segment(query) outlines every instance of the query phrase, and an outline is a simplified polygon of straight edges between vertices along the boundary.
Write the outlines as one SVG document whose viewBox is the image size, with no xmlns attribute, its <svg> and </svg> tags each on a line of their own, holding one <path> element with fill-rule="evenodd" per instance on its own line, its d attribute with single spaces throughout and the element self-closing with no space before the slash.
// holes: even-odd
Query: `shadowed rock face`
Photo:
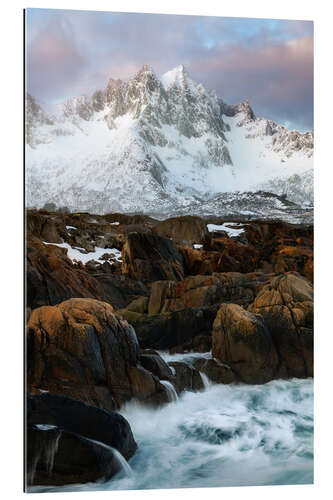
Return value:
<svg viewBox="0 0 333 500">
<path fill-rule="evenodd" d="M 119 460 L 119 454 L 127 460 L 135 453 L 137 446 L 130 427 L 126 419 L 119 414 L 101 409 L 70 398 L 53 394 L 44 393 L 39 396 L 27 396 L 27 475 L 26 479 L 28 486 L 35 485 L 61 485 L 109 479 L 121 470 L 123 459 Z"/>
<path fill-rule="evenodd" d="M 116 274 L 97 274 L 93 275 L 88 272 L 88 268 L 79 263 L 74 265 L 66 255 L 66 249 L 51 245 L 45 245 L 36 239 L 27 241 L 27 258 L 26 262 L 27 276 L 27 307 L 35 308 L 44 305 L 54 305 L 71 298 L 90 298 L 108 302 L 117 307 L 124 307 L 133 300 L 141 296 L 148 296 L 149 292 L 146 286 L 139 281 Z"/>
<path fill-rule="evenodd" d="M 138 337 L 141 348 L 164 349 L 169 349 L 186 344 L 188 349 L 193 348 L 193 342 L 198 335 L 210 336 L 211 329 L 216 313 L 217 307 L 214 306 L 210 308 L 206 307 L 198 309 L 196 308 L 187 308 L 182 310 L 153 315 L 141 314 L 126 310 L 118 310 L 116 314 L 120 317 L 126 319 L 134 328 Z"/>
<path fill-rule="evenodd" d="M 179 217 L 167 219 L 155 225 L 153 230 L 157 235 L 162 236 L 176 240 L 191 243 L 205 244 L 209 238 L 209 234 L 206 222 L 198 217 L 190 216 L 182 216 L 184 217 Z"/>
<path fill-rule="evenodd" d="M 269 331 L 265 325 L 261 316 L 247 311 L 237 304 L 222 304 L 218 312 L 213 326 L 212 347 L 212 353 L 214 357 L 228 364 L 240 379 L 247 383 L 264 383 L 274 378 L 278 364 L 278 357 Z"/>
<path fill-rule="evenodd" d="M 270 331 L 278 353 L 281 366 L 288 377 L 302 377 L 313 376 L 313 291 L 310 282 L 296 273 L 290 272 L 275 278 L 263 288 L 249 308 L 249 310 L 261 315 Z"/>
<path fill-rule="evenodd" d="M 37 393 L 40 389 L 49 391 L 53 393 L 67 395 L 88 403 L 108 409 L 118 408 L 121 403 L 134 397 L 144 401 L 153 401 L 155 396 L 162 400 L 165 391 L 157 379 L 139 364 L 139 347 L 134 329 L 126 322 L 116 318 L 110 305 L 106 303 L 90 299 L 71 299 L 56 306 L 46 306 L 33 310 L 27 326 L 27 357 L 28 389 L 29 393 Z"/>
<path fill-rule="evenodd" d="M 27 481 L 27 486 L 59 486 L 69 484 L 84 483 L 110 479 L 122 469 L 113 449 L 99 442 L 90 440 L 82 436 L 58 428 L 42 430 L 35 426 L 27 426 L 27 462 L 28 466 Z"/>
<path fill-rule="evenodd" d="M 136 279 L 146 282 L 151 282 L 161 279 L 182 280 L 184 277 L 183 260 L 176 245 L 170 240 L 153 234 L 131 233 L 127 235 L 122 251 L 122 272 Z"/>
<path fill-rule="evenodd" d="M 116 449 L 127 459 L 133 455 L 137 447 L 130 427 L 126 419 L 116 412 L 105 410 L 68 397 L 54 394 L 43 393 L 35 396 L 28 395 L 27 400 L 27 421 L 28 425 L 51 425 L 88 438 L 94 440 L 101 442 Z"/>
</svg>

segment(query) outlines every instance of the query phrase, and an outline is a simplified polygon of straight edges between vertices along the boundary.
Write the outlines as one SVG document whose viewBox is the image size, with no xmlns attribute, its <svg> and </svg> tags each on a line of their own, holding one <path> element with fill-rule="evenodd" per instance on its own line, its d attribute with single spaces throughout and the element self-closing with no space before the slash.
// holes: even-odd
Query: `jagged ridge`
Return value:
<svg viewBox="0 0 333 500">
<path fill-rule="evenodd" d="M 144 65 L 138 73 L 127 82 L 111 79 L 105 89 L 94 92 L 91 97 L 84 96 L 68 100 L 62 104 L 58 116 L 49 116 L 31 96 L 27 96 L 26 114 L 27 134 L 27 204 L 39 207 L 50 200 L 60 205 L 66 205 L 75 210 L 87 210 L 102 212 L 115 210 L 130 211 L 150 211 L 158 206 L 163 212 L 177 205 L 187 206 L 198 200 L 208 200 L 219 192 L 252 189 L 258 184 L 296 174 L 301 176 L 303 171 L 312 169 L 313 133 L 304 134 L 286 129 L 269 120 L 257 119 L 247 100 L 235 106 L 228 105 L 213 92 L 194 82 L 182 64 L 159 79 L 148 65 Z"/>
</svg>

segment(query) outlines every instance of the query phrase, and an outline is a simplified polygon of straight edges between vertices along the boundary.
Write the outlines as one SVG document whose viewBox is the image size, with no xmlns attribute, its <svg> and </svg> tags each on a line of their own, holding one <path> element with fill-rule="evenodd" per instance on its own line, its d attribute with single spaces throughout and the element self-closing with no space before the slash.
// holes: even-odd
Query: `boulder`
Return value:
<svg viewBox="0 0 333 500">
<path fill-rule="evenodd" d="M 260 315 L 251 313 L 240 306 L 236 304 L 222 304 L 219 309 L 213 326 L 212 343 L 212 353 L 214 357 L 230 366 L 240 380 L 246 383 L 264 383 L 274 378 L 278 365 L 278 357 L 269 331 Z"/>
<path fill-rule="evenodd" d="M 116 474 L 121 472 L 124 466 L 114 449 L 100 442 L 91 440 L 79 435 L 57 428 L 42 428 L 35 426 L 28 426 L 26 435 L 27 473 L 27 486 L 58 486 L 70 484 L 79 484 L 101 480 L 105 481 L 110 479 Z"/>
<path fill-rule="evenodd" d="M 199 217 L 193 216 L 183 216 L 179 217 L 171 218 L 158 223 L 153 227 L 153 231 L 158 235 L 182 242 L 187 242 L 192 244 L 196 243 L 205 245 L 209 240 L 209 234 L 206 222 Z"/>
<path fill-rule="evenodd" d="M 97 441 L 101 442 L 118 450 L 127 460 L 133 455 L 137 448 L 130 426 L 125 418 L 113 411 L 108 411 L 82 402 L 71 398 L 59 395 L 46 393 L 33 396 L 28 394 L 26 402 L 26 421 L 29 426 L 35 425 L 54 426 L 85 437 Z"/>
<path fill-rule="evenodd" d="M 211 338 L 211 332 L 207 333 L 208 334 L 197 335 L 181 344 L 175 346 L 169 349 L 171 354 L 178 353 L 183 353 L 191 351 L 203 353 L 211 350 L 212 341 Z"/>
<path fill-rule="evenodd" d="M 147 312 L 148 308 L 149 298 L 147 297 L 138 297 L 138 298 L 134 300 L 129 304 L 126 307 L 127 310 L 143 314 Z"/>
<path fill-rule="evenodd" d="M 173 384 L 178 394 L 179 394 L 186 390 L 195 392 L 204 389 L 204 384 L 200 374 L 198 370 L 184 362 L 174 362 L 170 362 L 169 366 L 173 368 L 174 374 Z"/>
<path fill-rule="evenodd" d="M 122 273 L 131 277 L 144 282 L 150 282 L 163 279 L 170 280 L 182 280 L 184 276 L 183 259 L 177 247 L 171 240 L 152 234 L 136 233 L 127 234 L 122 251 Z"/>
<path fill-rule="evenodd" d="M 161 357 L 158 353 L 150 353 L 148 349 L 147 352 L 143 351 L 139 358 L 141 363 L 143 367 L 155 375 L 161 380 L 173 380 L 173 373 L 168 365 Z"/>
<path fill-rule="evenodd" d="M 213 358 L 208 359 L 204 358 L 200 358 L 194 362 L 194 367 L 206 375 L 211 381 L 215 383 L 228 384 L 236 382 L 237 378 L 235 374 L 229 366 Z"/>
<path fill-rule="evenodd" d="M 214 306 L 199 309 L 193 308 L 187 308 L 182 310 L 153 315 L 142 314 L 122 309 L 116 312 L 117 316 L 127 320 L 135 329 L 140 345 L 144 349 L 148 348 L 155 349 L 170 349 L 176 346 L 179 346 L 187 342 L 191 343 L 197 335 L 210 335 L 211 329 L 216 313 L 217 308 Z"/>
<path fill-rule="evenodd" d="M 264 285 L 269 282 L 272 276 L 268 276 L 261 273 L 253 273 L 245 274 L 228 272 L 230 273 L 214 273 L 210 276 L 190 276 L 179 282 L 163 280 L 152 283 L 148 309 L 148 314 L 157 314 L 163 312 L 175 311 L 190 307 L 198 308 L 202 307 L 209 306 L 223 302 L 231 302 L 246 305 L 252 302 L 259 291 Z"/>
<path fill-rule="evenodd" d="M 313 290 L 310 282 L 297 273 L 289 272 L 275 278 L 263 288 L 249 308 L 253 313 L 260 313 L 270 331 L 279 356 L 281 368 L 286 377 L 304 377 L 313 376 Z"/>
<path fill-rule="evenodd" d="M 160 396 L 166 396 L 166 390 L 153 375 L 142 367 L 139 362 L 139 345 L 133 328 L 125 321 L 119 320 L 113 313 L 112 307 L 107 303 L 91 299 L 71 299 L 56 306 L 43 306 L 32 311 L 27 327 L 27 380 L 29 392 L 36 394 L 43 390 L 72 397 L 81 401 L 110 410 L 117 408 L 124 402 L 132 398 L 151 402 L 155 395 L 160 402 Z"/>
</svg>

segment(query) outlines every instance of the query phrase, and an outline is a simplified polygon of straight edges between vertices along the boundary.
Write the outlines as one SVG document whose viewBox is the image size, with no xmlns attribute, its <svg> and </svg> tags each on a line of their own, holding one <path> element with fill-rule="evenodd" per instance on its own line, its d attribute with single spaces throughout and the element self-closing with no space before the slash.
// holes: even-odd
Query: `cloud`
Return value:
<svg viewBox="0 0 333 500">
<path fill-rule="evenodd" d="M 280 45 L 271 44 L 253 48 L 238 44 L 226 46 L 222 44 L 208 57 L 196 60 L 192 65 L 192 71 L 197 76 L 202 75 L 205 84 L 211 86 L 228 102 L 237 102 L 244 99 L 248 99 L 258 114 L 281 121 L 297 122 L 304 128 L 311 128 L 313 117 L 313 39 L 311 35 L 295 40 L 288 41 Z"/>
<path fill-rule="evenodd" d="M 28 86 L 30 92 L 41 100 L 57 100 L 84 93 L 90 94 L 98 88 L 104 88 L 110 77 L 128 79 L 145 63 L 150 64 L 159 75 L 181 63 L 185 65 L 194 79 L 217 91 L 220 96 L 230 103 L 248 99 L 257 114 L 282 122 L 296 123 L 300 128 L 312 128 L 313 115 L 313 23 L 305 21 L 292 21 L 141 14 L 29 9 L 27 36 L 27 56 Z"/>
<path fill-rule="evenodd" d="M 77 47 L 73 35 L 73 31 L 70 23 L 63 18 L 60 23 L 50 23 L 34 37 L 28 49 L 27 60 L 27 85 L 29 90 L 32 94 L 46 98 L 51 98 L 58 95 L 63 95 L 64 91 L 78 80 L 85 67 L 85 63 L 84 58 Z"/>
</svg>

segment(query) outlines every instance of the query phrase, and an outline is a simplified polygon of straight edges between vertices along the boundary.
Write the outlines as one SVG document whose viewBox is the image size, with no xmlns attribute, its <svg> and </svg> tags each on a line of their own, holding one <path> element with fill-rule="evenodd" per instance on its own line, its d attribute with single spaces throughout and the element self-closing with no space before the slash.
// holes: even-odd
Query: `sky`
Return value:
<svg viewBox="0 0 333 500">
<path fill-rule="evenodd" d="M 82 94 L 91 95 L 95 90 L 105 88 L 109 78 L 129 79 L 145 64 L 149 64 L 158 76 L 182 63 L 192 79 L 215 91 L 228 105 L 248 100 L 256 115 L 302 131 L 313 130 L 313 23 L 309 21 L 213 17 L 150 14 L 139 14 L 85 11 L 38 9 L 28 9 L 26 17 L 26 49 L 27 91 L 45 106 Z"/>
</svg>

